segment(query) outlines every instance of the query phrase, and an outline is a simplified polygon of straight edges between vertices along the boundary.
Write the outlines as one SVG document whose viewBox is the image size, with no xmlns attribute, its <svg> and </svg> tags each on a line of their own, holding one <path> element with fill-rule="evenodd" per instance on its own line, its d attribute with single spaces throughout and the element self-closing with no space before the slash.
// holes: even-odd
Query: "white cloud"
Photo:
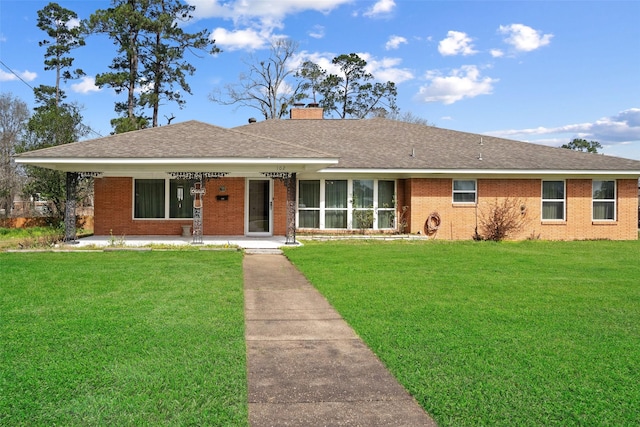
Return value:
<svg viewBox="0 0 640 427">
<path fill-rule="evenodd" d="M 225 2 L 217 0 L 185 0 L 190 5 L 195 6 L 194 17 L 198 19 L 207 18 L 217 18 L 230 19 L 237 23 L 252 19 L 281 20 L 286 16 L 304 11 L 317 11 L 322 13 L 326 13 L 343 4 L 350 2 L 352 0 L 281 0 L 275 1 L 253 0 L 232 0 Z"/>
<path fill-rule="evenodd" d="M 491 56 L 495 58 L 498 58 L 504 56 L 504 52 L 502 50 L 498 49 L 491 49 L 490 52 Z"/>
<path fill-rule="evenodd" d="M 18 76 L 14 75 L 13 73 L 6 72 L 0 69 L 0 81 L 10 81 L 19 80 L 18 75 L 22 80 L 29 82 L 35 80 L 38 74 L 33 72 L 27 71 L 17 72 Z"/>
<path fill-rule="evenodd" d="M 447 37 L 439 42 L 438 51 L 444 56 L 463 55 L 465 56 L 477 53 L 473 48 L 472 40 L 465 32 L 452 31 L 448 31 Z"/>
<path fill-rule="evenodd" d="M 195 19 L 214 18 L 219 18 L 232 21 L 236 29 L 228 30 L 219 27 L 209 36 L 224 49 L 229 50 L 245 49 L 250 50 L 265 48 L 270 45 L 269 41 L 274 35 L 274 30 L 284 28 L 283 21 L 289 15 L 307 11 L 316 11 L 322 13 L 328 13 L 335 8 L 352 0 L 345 0 L 281 0 L 275 1 L 253 0 L 230 0 L 225 2 L 221 0 L 185 0 L 189 5 L 196 6 L 193 15 Z M 314 37 L 322 33 L 315 32 L 310 35 Z"/>
<path fill-rule="evenodd" d="M 325 27 L 320 25 L 315 25 L 312 30 L 308 31 L 309 36 L 316 39 L 320 39 L 324 38 L 325 34 Z"/>
<path fill-rule="evenodd" d="M 391 81 L 397 84 L 414 78 L 413 74 L 409 69 L 397 67 L 403 60 L 399 58 L 385 58 L 378 60 L 367 53 L 358 53 L 358 56 L 367 62 L 366 70 L 373 75 L 376 80 L 383 82 Z"/>
<path fill-rule="evenodd" d="M 68 29 L 72 29 L 80 26 L 80 20 L 76 18 L 73 18 L 68 21 L 65 24 Z"/>
<path fill-rule="evenodd" d="M 398 49 L 401 44 L 407 44 L 408 42 L 406 38 L 404 37 L 399 36 L 395 35 L 392 35 L 389 39 L 385 45 L 385 49 L 387 50 Z"/>
<path fill-rule="evenodd" d="M 482 77 L 480 71 L 477 66 L 471 65 L 466 65 L 454 70 L 447 76 L 443 76 L 436 72 L 431 72 L 427 73 L 426 77 L 430 82 L 429 84 L 421 87 L 417 95 L 418 99 L 424 102 L 441 102 L 446 105 L 452 104 L 465 98 L 472 98 L 481 95 L 492 94 L 493 86 L 500 80 L 487 77 Z"/>
<path fill-rule="evenodd" d="M 542 34 L 541 32 L 523 24 L 512 24 L 505 26 L 500 25 L 498 32 L 507 36 L 504 41 L 514 47 L 516 51 L 529 52 L 545 46 L 549 44 L 553 36 L 552 34 Z"/>
<path fill-rule="evenodd" d="M 95 85 L 95 78 L 88 76 L 84 76 L 79 83 L 72 84 L 71 89 L 76 93 L 86 94 L 89 93 L 102 91 L 99 87 Z"/>
<path fill-rule="evenodd" d="M 210 36 L 210 39 L 215 40 L 217 46 L 221 47 L 224 50 L 232 51 L 241 49 L 252 50 L 264 48 L 268 45 L 269 35 L 267 34 L 262 34 L 253 29 L 229 31 L 223 28 L 216 28 Z"/>
<path fill-rule="evenodd" d="M 566 143 L 575 138 L 581 138 L 589 140 L 595 140 L 605 145 L 626 144 L 632 142 L 640 142 L 640 108 L 630 108 L 615 115 L 601 118 L 592 122 L 565 125 L 556 127 L 541 127 L 515 130 L 516 129 L 490 132 L 491 135 L 519 139 L 525 138 L 529 139 L 533 138 L 537 142 L 547 142 L 553 146 L 555 141 L 561 141 L 558 145 Z M 536 136 L 558 135 L 552 139 L 540 139 Z"/>
<path fill-rule="evenodd" d="M 396 5 L 394 0 L 378 0 L 371 8 L 364 13 L 364 16 L 375 17 L 382 15 L 388 14 L 388 13 L 392 12 Z"/>
</svg>

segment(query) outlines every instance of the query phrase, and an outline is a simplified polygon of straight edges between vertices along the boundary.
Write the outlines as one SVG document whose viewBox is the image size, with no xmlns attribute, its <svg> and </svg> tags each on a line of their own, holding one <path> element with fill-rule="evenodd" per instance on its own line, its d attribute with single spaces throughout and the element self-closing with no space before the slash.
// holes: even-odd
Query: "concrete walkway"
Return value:
<svg viewBox="0 0 640 427">
<path fill-rule="evenodd" d="M 248 369 L 249 424 L 254 427 L 271 426 L 435 426 L 434 422 L 384 367 L 378 359 L 331 306 L 306 280 L 283 255 L 247 253 L 244 260 L 245 313 Z"/>
</svg>

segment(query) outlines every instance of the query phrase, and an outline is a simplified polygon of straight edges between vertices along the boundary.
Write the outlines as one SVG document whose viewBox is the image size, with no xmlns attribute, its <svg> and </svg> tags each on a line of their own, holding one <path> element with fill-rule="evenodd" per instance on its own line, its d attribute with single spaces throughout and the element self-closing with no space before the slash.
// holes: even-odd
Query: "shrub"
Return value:
<svg viewBox="0 0 640 427">
<path fill-rule="evenodd" d="M 518 199 L 505 198 L 500 201 L 497 200 L 482 211 L 479 220 L 481 234 L 476 230 L 475 240 L 481 240 L 501 241 L 514 234 L 522 231 L 527 223 L 526 212 L 526 206 Z"/>
</svg>

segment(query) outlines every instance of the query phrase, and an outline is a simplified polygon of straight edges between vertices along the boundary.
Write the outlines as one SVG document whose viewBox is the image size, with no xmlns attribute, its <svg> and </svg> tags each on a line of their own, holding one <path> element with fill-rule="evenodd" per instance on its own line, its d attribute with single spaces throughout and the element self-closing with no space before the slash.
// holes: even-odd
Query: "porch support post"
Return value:
<svg viewBox="0 0 640 427">
<path fill-rule="evenodd" d="M 296 173 L 291 173 L 289 177 L 284 180 L 287 191 L 287 201 L 286 224 L 286 244 L 296 244 L 296 226 L 295 222 L 296 200 L 296 192 L 297 178 Z"/>
<path fill-rule="evenodd" d="M 75 172 L 66 172 L 66 200 L 65 207 L 64 226 L 65 230 L 64 241 L 67 243 L 77 243 L 76 238 L 77 237 L 76 230 L 76 192 L 79 174 Z"/>
</svg>

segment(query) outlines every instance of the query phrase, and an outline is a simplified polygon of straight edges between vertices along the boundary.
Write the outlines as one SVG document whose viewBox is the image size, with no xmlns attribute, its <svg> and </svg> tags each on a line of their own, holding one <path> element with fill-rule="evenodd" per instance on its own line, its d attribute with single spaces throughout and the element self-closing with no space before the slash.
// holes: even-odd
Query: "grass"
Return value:
<svg viewBox="0 0 640 427">
<path fill-rule="evenodd" d="M 241 254 L 236 252 L 169 252 L 54 253 L 0 253 L 0 420 L 0 425 L 247 425 L 247 403 Z"/>
<path fill-rule="evenodd" d="M 529 241 L 516 243 L 471 242 L 365 242 L 307 243 L 304 247 L 286 250 L 286 254 L 330 301 L 414 397 L 442 426 L 491 425 L 640 425 L 640 242 L 555 242 Z"/>
<path fill-rule="evenodd" d="M 12 249 L 22 247 L 26 248 L 35 247 L 49 247 L 63 239 L 64 235 L 64 231 L 58 227 L 39 227 L 17 228 L 6 228 L 0 227 L 0 250 L 7 249 Z"/>
</svg>

